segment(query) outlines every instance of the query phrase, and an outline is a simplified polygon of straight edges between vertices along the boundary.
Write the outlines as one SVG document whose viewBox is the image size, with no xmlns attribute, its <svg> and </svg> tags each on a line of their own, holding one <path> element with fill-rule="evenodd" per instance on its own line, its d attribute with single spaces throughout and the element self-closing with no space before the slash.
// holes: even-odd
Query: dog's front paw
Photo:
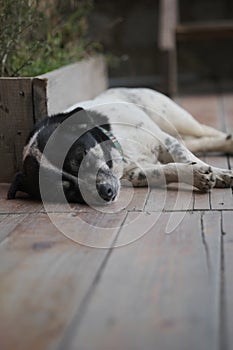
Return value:
<svg viewBox="0 0 233 350">
<path fill-rule="evenodd" d="M 218 172 L 216 175 L 216 187 L 221 188 L 228 188 L 233 186 L 233 171 L 229 171 L 225 170 L 221 172 Z"/>
<path fill-rule="evenodd" d="M 205 192 L 208 191 L 214 187 L 216 182 L 216 178 L 211 167 L 209 166 L 203 166 L 193 165 L 193 177 L 194 183 L 193 185 L 200 190 Z"/>
</svg>

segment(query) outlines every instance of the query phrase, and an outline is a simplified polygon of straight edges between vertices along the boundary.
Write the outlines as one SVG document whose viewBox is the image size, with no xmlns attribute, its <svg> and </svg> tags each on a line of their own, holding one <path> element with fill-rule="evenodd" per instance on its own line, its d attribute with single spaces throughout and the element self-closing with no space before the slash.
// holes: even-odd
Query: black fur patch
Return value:
<svg viewBox="0 0 233 350">
<path fill-rule="evenodd" d="M 38 132 L 36 139 L 36 143 L 32 144 L 34 148 L 38 147 L 38 150 L 43 153 L 45 146 L 52 134 L 54 138 L 54 148 L 50 147 L 52 153 L 46 153 L 46 157 L 52 164 L 56 166 L 56 155 L 54 158 L 53 154 L 59 153 L 59 149 L 62 150 L 70 141 L 75 140 L 67 153 L 63 166 L 64 172 L 74 176 L 74 181 L 67 177 L 63 173 L 63 181 L 69 183 L 69 186 L 64 186 L 64 190 L 67 200 L 73 202 L 84 202 L 76 181 L 81 162 L 88 151 L 97 144 L 101 144 L 105 159 L 110 168 L 113 166 L 111 158 L 111 149 L 115 147 L 112 141 L 106 143 L 102 143 L 109 140 L 106 134 L 96 127 L 100 126 L 108 131 L 111 130 L 107 117 L 93 111 L 86 111 L 82 108 L 78 108 L 70 112 L 58 114 L 50 117 L 45 118 L 36 124 L 29 136 L 27 142 L 28 143 L 34 134 Z M 14 198 L 17 191 L 20 190 L 29 194 L 30 196 L 40 198 L 39 183 L 39 164 L 36 158 L 29 154 L 24 161 L 23 170 L 23 174 L 17 175 L 10 189 L 8 196 L 10 198 Z M 48 168 L 43 170 L 43 175 L 48 181 L 48 188 L 56 188 L 56 184 L 51 183 L 53 176 L 53 170 Z M 76 117 L 77 114 L 77 121 L 65 124 L 54 134 L 53 133 L 62 123 L 70 117 Z M 51 198 L 57 194 L 51 193 Z M 76 136 L 81 135 L 76 141 Z"/>
</svg>

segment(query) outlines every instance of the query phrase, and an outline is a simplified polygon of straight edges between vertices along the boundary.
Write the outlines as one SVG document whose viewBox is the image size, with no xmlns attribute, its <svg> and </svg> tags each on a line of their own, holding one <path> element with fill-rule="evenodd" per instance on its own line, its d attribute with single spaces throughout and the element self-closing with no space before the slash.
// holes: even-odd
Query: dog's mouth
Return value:
<svg viewBox="0 0 233 350">
<path fill-rule="evenodd" d="M 116 201 L 118 197 L 120 190 L 120 181 L 114 176 L 109 179 L 101 179 L 101 182 L 98 178 L 95 182 L 93 179 L 89 179 L 81 180 L 79 177 L 78 184 L 76 188 L 76 192 L 79 192 L 82 198 L 82 202 L 88 205 L 96 205 L 100 206 L 104 205 L 108 205 Z"/>
</svg>

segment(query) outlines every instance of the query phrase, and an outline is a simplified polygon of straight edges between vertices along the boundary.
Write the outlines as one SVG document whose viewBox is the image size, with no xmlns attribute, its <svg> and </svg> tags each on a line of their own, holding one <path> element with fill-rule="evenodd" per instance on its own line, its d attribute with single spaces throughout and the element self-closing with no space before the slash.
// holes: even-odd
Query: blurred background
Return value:
<svg viewBox="0 0 233 350">
<path fill-rule="evenodd" d="M 195 0 L 191 1 L 179 0 L 73 0 L 0 0 L 0 21 L 1 41 L 0 48 L 1 76 L 34 76 L 78 60 L 96 53 L 103 53 L 106 57 L 108 63 L 109 79 L 109 86 L 145 86 L 155 88 L 171 96 L 178 92 L 213 91 L 220 89 L 232 90 L 233 84 L 233 0 Z"/>
<path fill-rule="evenodd" d="M 172 94 L 176 88 L 169 85 L 167 74 L 170 68 L 171 79 L 175 79 L 173 69 L 177 69 L 177 88 L 183 91 L 199 89 L 205 90 L 218 88 L 219 84 L 224 84 L 225 88 L 233 88 L 233 0 L 195 0 L 191 1 L 183 0 L 140 0 L 130 1 L 120 0 L 116 1 L 106 0 L 95 0 L 95 10 L 92 15 L 90 30 L 95 39 L 102 43 L 106 51 L 113 54 L 116 59 L 116 64 L 111 65 L 109 70 L 110 82 L 111 86 L 124 85 L 144 85 L 156 88 Z M 165 56 L 170 51 L 172 62 Z M 172 64 L 176 66 L 168 68 Z"/>
</svg>

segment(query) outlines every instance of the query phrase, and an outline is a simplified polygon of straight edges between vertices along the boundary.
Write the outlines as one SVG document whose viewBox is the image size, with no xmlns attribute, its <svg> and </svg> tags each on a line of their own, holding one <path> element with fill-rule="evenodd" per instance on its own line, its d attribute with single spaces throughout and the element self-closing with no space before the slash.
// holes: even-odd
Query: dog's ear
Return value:
<svg viewBox="0 0 233 350">
<path fill-rule="evenodd" d="M 77 125 L 78 124 L 80 128 L 89 130 L 95 127 L 101 126 L 105 127 L 106 130 L 110 130 L 110 127 L 108 118 L 104 115 L 92 110 L 86 110 L 81 107 L 77 107 L 71 111 L 67 112 L 65 116 L 66 119 L 72 117 L 72 125 Z"/>
<path fill-rule="evenodd" d="M 89 129 L 89 128 L 94 126 L 94 122 L 89 112 L 82 108 L 82 107 L 78 107 L 73 110 L 67 113 L 67 118 L 68 118 L 72 117 L 73 121 L 77 122 L 79 126 L 85 128 Z"/>
</svg>

